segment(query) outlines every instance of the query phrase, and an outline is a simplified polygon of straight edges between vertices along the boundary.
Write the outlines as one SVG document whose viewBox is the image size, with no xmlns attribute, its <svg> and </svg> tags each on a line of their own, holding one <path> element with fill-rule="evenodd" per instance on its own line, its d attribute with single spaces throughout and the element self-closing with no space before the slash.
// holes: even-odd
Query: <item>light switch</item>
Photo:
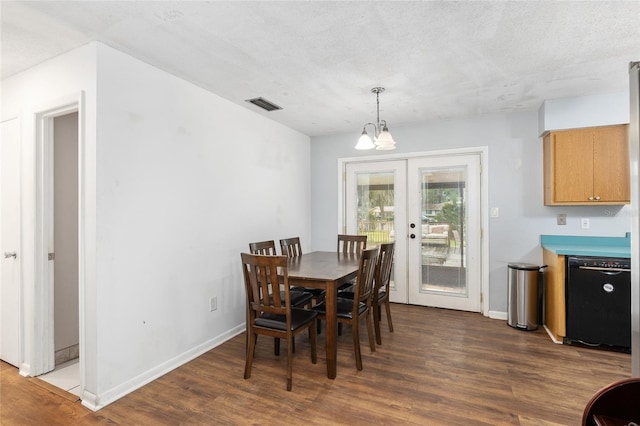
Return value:
<svg viewBox="0 0 640 426">
<path fill-rule="evenodd" d="M 491 207 L 490 215 L 492 218 L 496 218 L 499 217 L 499 208 L 497 207 L 493 207 L 492 209 Z"/>
</svg>

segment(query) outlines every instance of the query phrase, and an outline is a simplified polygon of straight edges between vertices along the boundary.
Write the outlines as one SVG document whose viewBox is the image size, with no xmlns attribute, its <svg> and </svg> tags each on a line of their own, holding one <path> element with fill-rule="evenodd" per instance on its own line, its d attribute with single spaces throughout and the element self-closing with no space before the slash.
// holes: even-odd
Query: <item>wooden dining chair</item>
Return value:
<svg viewBox="0 0 640 426">
<path fill-rule="evenodd" d="M 362 251 L 359 261 L 359 267 L 355 285 L 356 291 L 353 299 L 337 298 L 337 318 L 339 324 L 350 324 L 352 327 L 354 349 L 357 369 L 362 371 L 362 363 L 359 334 L 359 322 L 365 316 L 371 352 L 375 352 L 375 345 L 373 333 L 372 314 L 372 300 L 373 284 L 378 252 L 378 247 Z M 311 309 L 318 312 L 321 319 L 326 319 L 326 303 L 322 302 Z"/>
<path fill-rule="evenodd" d="M 258 335 L 265 335 L 280 339 L 287 339 L 287 391 L 292 390 L 293 338 L 298 334 L 308 329 L 311 350 L 311 360 L 313 364 L 317 364 L 316 332 L 315 321 L 318 316 L 317 312 L 292 306 L 289 288 L 287 264 L 287 258 L 282 256 L 256 255 L 245 253 L 241 254 L 247 300 L 248 314 L 248 334 L 244 375 L 245 380 L 250 378 Z M 280 282 L 284 285 L 283 298 L 279 290 Z M 264 298 L 263 295 L 272 295 Z"/>
<path fill-rule="evenodd" d="M 337 239 L 337 252 L 345 254 L 359 255 L 366 247 L 367 241 L 367 235 L 356 235 L 338 234 Z M 338 287 L 338 291 L 341 291 L 353 286 L 355 282 L 351 281 L 346 283 L 345 283 Z"/>
<path fill-rule="evenodd" d="M 290 298 L 293 307 L 311 307 L 314 295 L 312 293 L 306 292 L 302 289 L 292 289 L 290 292 Z M 274 240 L 268 240 L 264 241 L 249 243 L 250 254 L 268 255 L 273 256 L 277 255 L 276 248 Z M 279 356 L 280 350 L 280 341 L 276 338 L 274 341 L 274 354 Z M 284 297 L 284 293 L 281 289 L 280 294 L 282 300 Z M 295 353 L 295 343 L 294 341 L 293 350 Z"/>
<path fill-rule="evenodd" d="M 372 295 L 372 309 L 374 322 L 374 326 L 377 344 L 381 346 L 381 335 L 380 326 L 382 305 L 385 305 L 386 314 L 389 331 L 393 333 L 393 326 L 391 316 L 389 298 L 389 291 L 395 244 L 393 243 L 384 243 L 379 245 L 379 251 L 374 278 L 374 285 Z M 339 292 L 338 297 L 351 299 L 355 298 L 353 289 L 348 289 L 343 291 Z"/>
<path fill-rule="evenodd" d="M 255 242 L 249 243 L 250 254 L 270 255 L 273 256 L 277 255 L 276 251 L 275 240 L 266 240 L 268 241 Z M 304 291 L 304 289 L 298 290 L 292 290 L 290 293 L 291 302 L 294 307 L 306 306 L 310 307 L 314 294 Z M 281 298 L 283 295 L 282 290 L 281 292 Z"/>
<path fill-rule="evenodd" d="M 299 237 L 291 237 L 293 238 L 281 239 L 280 242 L 281 250 L 281 254 L 290 258 L 302 256 L 303 254 Z M 322 289 L 302 287 L 293 287 L 293 290 L 301 291 L 311 293 L 316 304 L 323 300 L 326 292 Z"/>
<path fill-rule="evenodd" d="M 374 321 L 374 325 L 377 345 L 381 345 L 381 335 L 380 328 L 382 305 L 384 305 L 386 314 L 389 331 L 393 333 L 393 327 L 390 308 L 390 302 L 389 298 L 390 292 L 390 280 L 394 257 L 395 243 L 380 243 L 378 259 L 376 270 L 374 288 L 372 296 L 372 305 Z"/>
<path fill-rule="evenodd" d="M 293 238 L 280 239 L 281 254 L 289 258 L 302 256 L 303 252 L 302 251 L 300 239 L 299 237 L 291 237 Z"/>
<path fill-rule="evenodd" d="M 299 257 L 303 254 L 299 237 L 293 237 L 280 240 L 281 254 L 290 258 Z M 292 288 L 293 291 L 300 291 L 312 294 L 313 296 L 313 304 L 318 304 L 324 300 L 326 292 L 324 289 L 313 288 L 309 288 L 301 286 L 297 286 Z M 317 333 L 321 334 L 321 321 L 317 320 Z"/>
<path fill-rule="evenodd" d="M 277 255 L 276 248 L 274 240 L 267 240 L 265 241 L 253 242 L 249 243 L 250 254 L 271 255 Z"/>
<path fill-rule="evenodd" d="M 337 252 L 348 254 L 359 254 L 366 248 L 367 240 L 367 235 L 354 235 L 338 234 L 337 245 Z"/>
<path fill-rule="evenodd" d="M 337 252 L 340 253 L 354 255 L 359 255 L 366 248 L 367 240 L 367 235 L 358 235 L 338 234 L 337 239 Z M 354 292 L 355 286 L 355 280 L 351 280 L 343 284 L 338 287 L 338 292 L 347 291 Z M 342 324 L 338 324 L 338 335 L 342 336 Z"/>
</svg>

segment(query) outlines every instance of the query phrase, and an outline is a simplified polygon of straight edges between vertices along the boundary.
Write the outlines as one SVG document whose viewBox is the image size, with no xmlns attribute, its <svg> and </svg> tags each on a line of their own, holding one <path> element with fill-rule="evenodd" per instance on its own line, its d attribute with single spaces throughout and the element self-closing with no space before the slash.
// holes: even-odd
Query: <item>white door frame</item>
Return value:
<svg viewBox="0 0 640 426">
<path fill-rule="evenodd" d="M 21 227 L 28 231 L 29 223 L 34 223 L 34 231 L 23 233 L 21 240 L 29 240 L 29 233 L 34 238 L 22 247 L 33 247 L 30 256 L 32 261 L 23 263 L 23 277 L 28 277 L 22 284 L 30 288 L 31 297 L 25 298 L 26 305 L 24 323 L 26 328 L 31 324 L 30 330 L 25 330 L 25 341 L 30 343 L 31 349 L 27 353 L 19 374 L 27 376 L 38 376 L 55 368 L 53 263 L 48 260 L 48 254 L 53 251 L 53 118 L 75 112 L 78 112 L 78 183 L 79 269 L 78 273 L 80 334 L 79 339 L 81 382 L 81 393 L 83 389 L 84 320 L 82 314 L 84 310 L 83 297 L 85 286 L 84 266 L 86 261 L 85 247 L 83 243 L 85 236 L 83 208 L 84 202 L 84 170 L 83 163 L 85 145 L 84 130 L 84 92 L 56 100 L 40 107 L 24 121 L 27 127 L 32 124 L 33 134 L 26 133 L 24 141 L 33 140 L 33 156 L 29 155 L 34 163 L 33 175 L 28 180 L 33 182 L 35 199 L 27 201 L 34 204 L 35 209 L 30 217 L 23 216 L 23 221 L 28 224 Z M 29 162 L 30 158 L 25 158 L 25 163 Z"/>
<path fill-rule="evenodd" d="M 443 156 L 466 154 L 476 154 L 480 156 L 481 170 L 480 184 L 481 224 L 481 258 L 480 262 L 481 274 L 481 311 L 484 316 L 489 316 L 490 297 L 489 288 L 489 216 L 488 191 L 489 187 L 488 180 L 488 146 L 477 147 L 409 153 L 388 154 L 343 158 L 338 158 L 338 233 L 344 232 L 346 228 L 345 206 L 346 184 L 346 163 L 406 159 L 418 157 Z"/>
</svg>

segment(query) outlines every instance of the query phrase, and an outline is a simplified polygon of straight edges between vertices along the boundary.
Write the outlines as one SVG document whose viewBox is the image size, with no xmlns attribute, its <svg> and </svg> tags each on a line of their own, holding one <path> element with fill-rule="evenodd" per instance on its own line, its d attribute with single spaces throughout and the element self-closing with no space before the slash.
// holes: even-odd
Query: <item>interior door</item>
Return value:
<svg viewBox="0 0 640 426">
<path fill-rule="evenodd" d="M 20 169 L 19 126 L 18 119 L 14 119 L 1 123 L 0 152 L 0 253 L 2 253 L 0 268 L 0 359 L 18 367 L 20 362 L 20 308 L 21 304 L 20 291 L 20 181 L 19 177 Z"/>
<path fill-rule="evenodd" d="M 391 302 L 407 303 L 407 274 L 406 251 L 407 247 L 406 208 L 406 160 L 397 160 L 360 163 L 347 163 L 346 168 L 345 191 L 345 233 L 352 234 L 367 235 L 367 246 L 371 247 L 381 243 L 395 242 L 394 265 L 392 271 L 390 290 L 390 298 Z"/>
<path fill-rule="evenodd" d="M 409 225 L 408 258 L 409 286 L 408 303 L 413 304 L 477 312 L 481 310 L 480 294 L 481 280 L 480 255 L 481 251 L 480 198 L 480 155 L 468 154 L 412 158 L 408 160 L 408 209 Z"/>
</svg>

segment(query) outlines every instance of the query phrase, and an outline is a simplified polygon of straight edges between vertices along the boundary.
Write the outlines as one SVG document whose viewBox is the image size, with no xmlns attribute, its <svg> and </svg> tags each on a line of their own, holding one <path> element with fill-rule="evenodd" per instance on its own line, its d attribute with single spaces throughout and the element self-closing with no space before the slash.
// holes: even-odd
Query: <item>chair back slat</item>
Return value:
<svg viewBox="0 0 640 426">
<path fill-rule="evenodd" d="M 302 252 L 301 245 L 299 237 L 292 237 L 294 238 L 281 239 L 280 242 L 281 250 L 281 254 L 290 258 L 293 257 L 297 257 L 302 256 Z"/>
<path fill-rule="evenodd" d="M 337 251 L 346 254 L 361 254 L 366 247 L 367 241 L 367 235 L 354 235 L 338 234 L 337 247 Z"/>
</svg>

